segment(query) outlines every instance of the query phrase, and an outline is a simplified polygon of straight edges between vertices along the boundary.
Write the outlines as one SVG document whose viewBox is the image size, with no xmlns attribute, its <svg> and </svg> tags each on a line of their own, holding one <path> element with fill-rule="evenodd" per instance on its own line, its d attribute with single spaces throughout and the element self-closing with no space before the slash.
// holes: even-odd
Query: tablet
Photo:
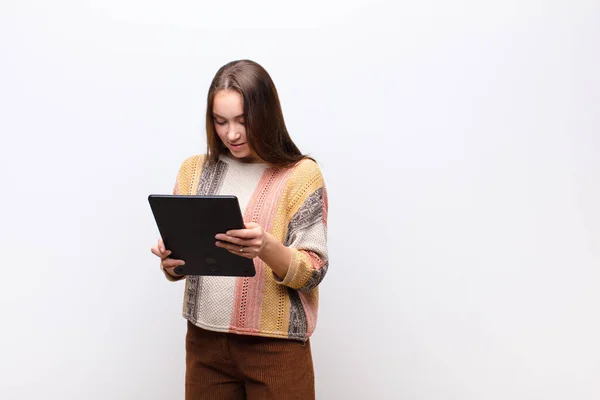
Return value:
<svg viewBox="0 0 600 400">
<path fill-rule="evenodd" d="M 174 272 L 181 275 L 199 275 L 252 277 L 256 274 L 253 260 L 237 255 L 215 245 L 215 235 L 230 230 L 244 228 L 243 218 L 237 197 L 229 195 L 196 196 L 180 195 L 164 195 L 150 194 L 148 200 L 166 249 L 172 252 L 169 258 L 185 260 L 186 265 L 175 267 Z"/>
</svg>

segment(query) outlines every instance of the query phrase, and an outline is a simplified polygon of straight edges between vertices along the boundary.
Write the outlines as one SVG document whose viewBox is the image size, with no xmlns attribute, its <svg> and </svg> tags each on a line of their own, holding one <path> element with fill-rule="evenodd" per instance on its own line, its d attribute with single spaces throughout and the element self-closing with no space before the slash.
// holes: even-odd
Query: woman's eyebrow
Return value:
<svg viewBox="0 0 600 400">
<path fill-rule="evenodd" d="M 213 116 L 218 118 L 227 119 L 227 118 L 221 116 L 215 113 L 213 113 Z M 233 118 L 237 118 L 244 117 L 244 114 L 241 114 L 236 116 Z"/>
</svg>

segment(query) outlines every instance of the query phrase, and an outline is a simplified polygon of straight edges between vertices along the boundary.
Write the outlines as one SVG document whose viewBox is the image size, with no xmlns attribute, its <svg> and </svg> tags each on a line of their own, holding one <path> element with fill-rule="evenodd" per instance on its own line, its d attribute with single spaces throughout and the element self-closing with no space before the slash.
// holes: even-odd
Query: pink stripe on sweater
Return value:
<svg viewBox="0 0 600 400">
<path fill-rule="evenodd" d="M 238 278 L 236 283 L 235 302 L 231 323 L 230 331 L 242 330 L 252 333 L 259 333 L 266 268 L 262 260 L 256 256 L 254 263 L 256 274 L 253 278 Z M 276 204 L 279 200 L 292 169 L 266 168 L 247 206 L 244 215 L 244 221 L 258 223 L 265 232 L 270 232 L 277 208 Z"/>
</svg>

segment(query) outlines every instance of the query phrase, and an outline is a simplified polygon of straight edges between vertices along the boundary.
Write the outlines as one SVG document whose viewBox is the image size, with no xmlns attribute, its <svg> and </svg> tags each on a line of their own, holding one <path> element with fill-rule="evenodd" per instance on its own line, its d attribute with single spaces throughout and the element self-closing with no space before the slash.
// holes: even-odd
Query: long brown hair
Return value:
<svg viewBox="0 0 600 400">
<path fill-rule="evenodd" d="M 243 99 L 243 104 L 245 120 L 246 138 L 252 152 L 261 160 L 274 166 L 289 167 L 306 157 L 300 151 L 291 138 L 286 127 L 277 91 L 271 77 L 263 67 L 251 60 L 236 60 L 228 63 L 219 69 L 212 81 L 208 92 L 206 116 L 206 122 L 208 163 L 213 163 L 217 162 L 219 155 L 227 152 L 227 149 L 218 136 L 214 125 L 213 106 L 215 94 L 221 90 L 234 90 L 240 93 Z"/>
</svg>

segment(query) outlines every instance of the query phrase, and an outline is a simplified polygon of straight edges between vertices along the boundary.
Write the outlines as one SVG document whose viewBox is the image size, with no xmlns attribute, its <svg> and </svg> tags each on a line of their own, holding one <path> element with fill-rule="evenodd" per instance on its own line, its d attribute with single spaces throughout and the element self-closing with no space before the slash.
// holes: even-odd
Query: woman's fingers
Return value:
<svg viewBox="0 0 600 400">
<path fill-rule="evenodd" d="M 215 243 L 217 247 L 224 247 L 228 249 L 239 249 L 242 247 L 250 249 L 255 247 L 260 249 L 260 242 L 256 240 L 247 241 L 245 240 L 238 240 L 228 241 L 220 240 Z"/>
<path fill-rule="evenodd" d="M 252 222 L 247 222 L 249 223 L 245 223 L 245 229 L 230 230 L 225 233 L 225 236 L 234 237 L 249 240 L 258 237 L 262 235 L 262 229 L 260 225 L 256 223 Z"/>
<path fill-rule="evenodd" d="M 161 253 L 157 246 L 155 246 L 151 248 L 151 251 L 152 253 L 160 258 L 163 258 Z"/>
<path fill-rule="evenodd" d="M 223 248 L 236 255 L 241 256 L 248 258 L 254 258 L 256 255 L 256 251 L 254 246 L 243 246 L 244 251 L 240 251 L 242 246 L 224 242 L 216 242 L 216 246 Z"/>
<path fill-rule="evenodd" d="M 231 244 L 240 245 L 249 245 L 246 240 L 224 234 L 219 234 L 215 236 L 216 239 L 222 242 L 233 243 Z"/>
<path fill-rule="evenodd" d="M 256 246 L 260 244 L 260 242 L 257 237 L 247 238 L 242 238 L 224 234 L 219 234 L 214 237 L 219 241 L 229 243 L 239 246 L 244 246 L 248 247 L 252 246 Z"/>
<path fill-rule="evenodd" d="M 185 261 L 181 260 L 167 258 L 162 261 L 162 264 L 164 268 L 173 268 L 178 266 L 185 265 Z"/>
<path fill-rule="evenodd" d="M 181 265 L 185 265 L 185 260 L 172 259 L 168 257 L 173 253 L 169 250 L 166 250 L 162 239 L 159 239 L 157 245 L 151 248 L 151 252 L 155 255 L 161 259 L 161 264 L 163 268 L 171 269 Z"/>
<path fill-rule="evenodd" d="M 162 259 L 164 259 L 168 257 L 171 253 L 171 251 L 170 250 L 160 251 L 160 248 L 157 246 L 153 247 L 152 246 L 151 252 L 155 255 Z"/>
</svg>

